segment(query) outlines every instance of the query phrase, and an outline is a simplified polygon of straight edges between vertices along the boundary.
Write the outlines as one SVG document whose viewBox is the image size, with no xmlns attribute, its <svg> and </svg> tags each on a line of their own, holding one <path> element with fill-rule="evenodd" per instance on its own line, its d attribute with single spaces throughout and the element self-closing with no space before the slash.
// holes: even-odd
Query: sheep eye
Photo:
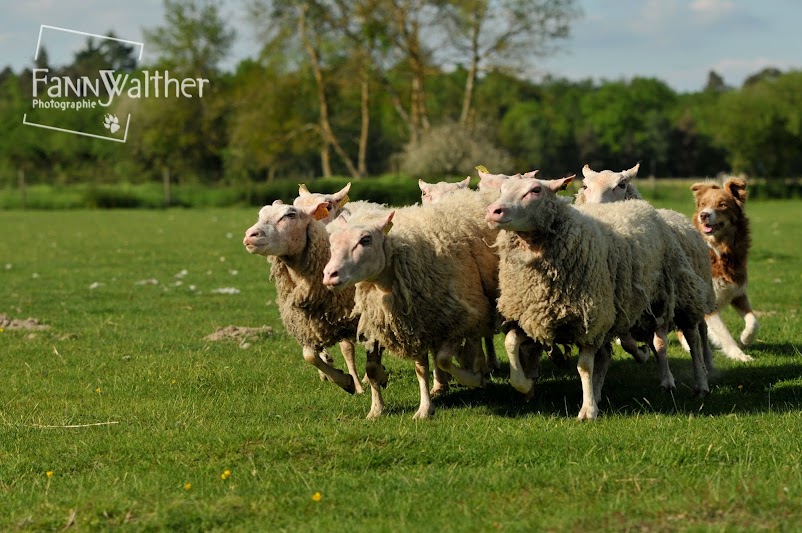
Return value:
<svg viewBox="0 0 802 533">
<path fill-rule="evenodd" d="M 622 182 L 617 185 L 619 189 L 625 189 L 626 187 L 626 183 Z"/>
<path fill-rule="evenodd" d="M 370 245 L 372 241 L 372 237 L 369 235 L 365 235 L 367 236 L 363 236 L 358 243 L 362 246 L 366 246 Z"/>
<path fill-rule="evenodd" d="M 297 213 L 294 211 L 289 211 L 281 218 L 285 218 L 292 219 L 297 218 Z"/>
<path fill-rule="evenodd" d="M 541 192 L 541 187 L 539 186 L 535 187 L 530 191 L 536 194 L 537 194 Z"/>
</svg>

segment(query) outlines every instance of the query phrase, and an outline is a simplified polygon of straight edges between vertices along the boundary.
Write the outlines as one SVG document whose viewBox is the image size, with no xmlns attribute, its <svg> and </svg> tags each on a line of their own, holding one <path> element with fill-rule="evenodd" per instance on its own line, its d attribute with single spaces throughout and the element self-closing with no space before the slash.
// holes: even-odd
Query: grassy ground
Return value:
<svg viewBox="0 0 802 533">
<path fill-rule="evenodd" d="M 802 515 L 802 366 L 799 303 L 802 286 L 802 232 L 798 223 L 801 202 L 756 202 L 749 206 L 755 235 L 750 270 L 750 297 L 762 316 L 758 343 L 747 351 L 757 358 L 752 364 L 732 363 L 717 355 L 719 375 L 707 400 L 692 398 L 690 360 L 673 341 L 669 351 L 679 390 L 672 396 L 659 392 L 656 364 L 638 365 L 618 352 L 607 381 L 601 418 L 595 423 L 576 422 L 581 387 L 575 371 L 562 371 L 544 362 L 544 377 L 533 401 L 525 404 L 506 382 L 507 366 L 483 391 L 456 389 L 436 401 L 437 417 L 424 423 L 411 420 L 419 399 L 411 364 L 386 356 L 385 363 L 392 373 L 385 397 L 390 412 L 380 421 L 365 421 L 370 396 L 351 397 L 317 377 L 280 325 L 264 260 L 247 254 L 240 243 L 243 231 L 256 219 L 256 210 L 0 212 L 0 312 L 16 318 L 36 317 L 52 327 L 46 331 L 3 331 L 0 335 L 4 387 L 0 388 L 0 529 L 60 530 L 71 524 L 82 529 L 260 530 L 377 531 L 554 530 L 798 529 Z M 203 337 L 225 325 L 274 326 L 274 334 L 243 349 L 235 342 L 209 342 Z M 215 294 L 214 288 L 239 288 L 240 294 Z M 733 332 L 739 324 L 734 314 L 725 313 Z M 159 285 L 136 284 L 154 277 Z"/>
</svg>

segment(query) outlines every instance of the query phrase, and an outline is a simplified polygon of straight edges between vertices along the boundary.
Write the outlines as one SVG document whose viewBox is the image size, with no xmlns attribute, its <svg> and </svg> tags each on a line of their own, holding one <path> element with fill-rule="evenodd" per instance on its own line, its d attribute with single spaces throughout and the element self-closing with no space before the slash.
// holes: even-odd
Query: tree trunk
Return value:
<svg viewBox="0 0 802 533">
<path fill-rule="evenodd" d="M 358 172 L 361 177 L 367 176 L 366 157 L 370 123 L 369 104 L 369 95 L 370 65 L 367 53 L 363 59 L 364 63 L 361 84 L 361 127 L 359 141 L 358 164 Z"/>
<path fill-rule="evenodd" d="M 480 58 L 479 51 L 479 36 L 481 29 L 481 22 L 483 13 L 476 11 L 472 27 L 471 42 L 471 62 L 466 81 L 461 112 L 459 122 L 461 126 L 467 126 L 469 121 L 475 87 L 475 82 L 477 75 Z"/>
<path fill-rule="evenodd" d="M 321 151 L 321 160 L 324 176 L 332 176 L 329 155 L 329 147 L 331 146 L 343 161 L 351 176 L 355 179 L 359 177 L 358 171 L 351 160 L 342 148 L 333 133 L 330 122 L 325 87 L 325 80 L 320 63 L 318 52 L 309 38 L 306 26 L 306 15 L 308 4 L 301 5 L 298 25 L 299 33 L 305 49 L 310 59 L 310 63 L 316 83 L 320 117 L 320 131 L 323 142 L 323 147 Z"/>
</svg>

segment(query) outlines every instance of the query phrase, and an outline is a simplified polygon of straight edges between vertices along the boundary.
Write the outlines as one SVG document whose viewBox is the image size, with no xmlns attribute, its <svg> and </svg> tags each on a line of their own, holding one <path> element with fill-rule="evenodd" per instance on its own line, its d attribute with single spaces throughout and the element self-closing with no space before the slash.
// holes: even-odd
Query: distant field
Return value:
<svg viewBox="0 0 802 533">
<path fill-rule="evenodd" d="M 764 201 L 748 205 L 755 237 L 750 264 L 750 297 L 762 321 L 757 344 L 748 351 L 757 361 L 745 365 L 716 357 L 719 373 L 706 400 L 693 398 L 690 361 L 672 338 L 669 357 L 679 388 L 673 396 L 659 391 L 657 364 L 640 365 L 618 351 L 605 385 L 601 419 L 592 424 L 575 421 L 582 395 L 576 370 L 561 371 L 546 361 L 534 401 L 527 403 L 507 384 L 507 364 L 484 391 L 457 388 L 437 401 L 434 420 L 413 422 L 419 394 L 411 364 L 387 355 L 384 360 L 392 375 L 385 396 L 388 414 L 378 421 L 365 421 L 370 395 L 352 397 L 318 378 L 280 324 L 264 259 L 248 255 L 241 246 L 242 231 L 255 221 L 256 209 L 65 211 L 0 211 L 0 312 L 15 318 L 34 317 L 50 327 L 47 331 L 0 331 L 0 361 L 4 377 L 0 393 L 0 530 L 104 529 L 119 525 L 132 530 L 449 531 L 636 530 L 796 530 L 802 518 L 802 322 L 799 302 L 802 295 L 802 201 Z M 273 327 L 272 336 L 251 339 L 249 347 L 203 339 L 225 325 Z M 687 192 L 681 204 L 667 198 L 656 203 L 691 212 Z M 724 315 L 733 331 L 741 322 L 729 311 Z M 239 294 L 214 293 L 226 288 L 238 288 Z M 358 351 L 358 364 L 364 369 L 364 351 Z"/>
</svg>

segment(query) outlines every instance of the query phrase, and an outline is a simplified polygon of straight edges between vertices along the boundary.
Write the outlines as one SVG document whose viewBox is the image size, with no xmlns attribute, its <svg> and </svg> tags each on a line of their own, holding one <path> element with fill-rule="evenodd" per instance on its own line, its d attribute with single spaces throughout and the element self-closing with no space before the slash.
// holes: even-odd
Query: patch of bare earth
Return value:
<svg viewBox="0 0 802 533">
<path fill-rule="evenodd" d="M 255 328 L 251 327 L 243 327 L 230 325 L 225 327 L 218 327 L 215 332 L 203 338 L 204 340 L 213 341 L 218 341 L 233 340 L 237 342 L 241 348 L 248 348 L 251 342 L 271 335 L 273 330 L 268 326 L 259 327 Z"/>
<path fill-rule="evenodd" d="M 38 331 L 50 329 L 50 326 L 41 323 L 38 319 L 30 317 L 25 319 L 19 319 L 11 318 L 6 314 L 0 314 L 0 328 L 7 330 L 19 330 Z"/>
</svg>

